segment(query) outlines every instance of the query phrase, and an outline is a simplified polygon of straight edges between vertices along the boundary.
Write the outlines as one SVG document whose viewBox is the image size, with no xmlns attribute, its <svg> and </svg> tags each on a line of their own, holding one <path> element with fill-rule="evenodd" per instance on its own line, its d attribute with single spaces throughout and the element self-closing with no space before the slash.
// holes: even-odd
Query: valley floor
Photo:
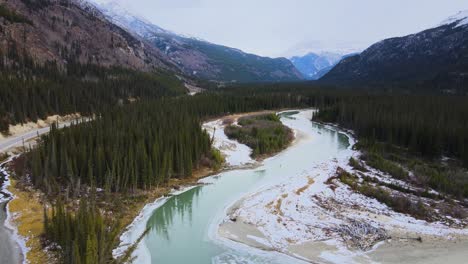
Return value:
<svg viewBox="0 0 468 264">
<path fill-rule="evenodd" d="M 396 212 L 376 200 L 357 193 L 337 178 L 339 170 L 354 171 L 348 163 L 350 157 L 358 157 L 360 153 L 350 148 L 331 162 L 316 164 L 314 168 L 299 175 L 287 175 L 282 183 L 266 187 L 240 200 L 229 208 L 228 213 L 218 232 L 221 236 L 253 247 L 281 252 L 307 261 L 325 263 L 369 263 L 373 262 L 396 263 L 440 263 L 443 257 L 444 263 L 459 263 L 468 257 L 468 232 L 466 219 L 462 220 L 448 218 L 431 223 Z M 163 201 L 163 197 L 198 184 L 203 184 L 200 179 L 213 174 L 212 170 L 206 168 L 195 172 L 192 178 L 184 180 L 173 180 L 166 186 L 128 198 L 120 209 L 125 212 L 122 222 L 126 228 L 122 232 L 120 247 L 114 251 L 114 257 L 121 256 L 129 246 L 138 241 L 146 226 L 146 219 Z M 227 138 L 223 131 L 227 119 L 234 122 L 243 115 L 237 115 L 205 123 L 204 127 L 213 137 L 215 146 L 225 155 L 227 168 L 232 169 L 258 165 L 257 161 L 250 159 L 251 149 Z M 366 175 L 377 178 L 382 181 L 394 181 L 384 173 L 368 168 Z M 32 241 L 27 243 L 38 243 L 40 238 L 29 236 L 24 223 L 16 222 L 18 229 L 25 231 L 20 234 Z M 310 135 L 296 130 L 293 145 L 298 144 L 304 140 L 310 140 Z M 21 216 L 22 208 L 16 206 L 9 211 L 17 219 Z M 17 200 L 27 201 L 27 196 L 21 198 L 19 189 L 12 188 Z M 36 215 L 43 215 L 42 210 L 37 210 Z M 30 258 L 30 263 L 41 263 Z M 36 253 L 42 249 L 35 248 Z"/>
</svg>

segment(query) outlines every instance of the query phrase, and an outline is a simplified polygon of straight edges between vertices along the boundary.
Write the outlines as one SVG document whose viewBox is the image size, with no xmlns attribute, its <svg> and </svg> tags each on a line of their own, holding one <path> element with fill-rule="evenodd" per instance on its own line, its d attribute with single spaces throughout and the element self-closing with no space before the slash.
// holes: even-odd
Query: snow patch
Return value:
<svg viewBox="0 0 468 264">
<path fill-rule="evenodd" d="M 456 14 L 443 21 L 440 25 L 440 26 L 454 24 L 452 23 L 456 23 L 455 27 L 458 27 L 468 25 L 468 10 L 463 10 L 465 11 L 460 11 Z"/>
<path fill-rule="evenodd" d="M 222 152 L 226 160 L 227 165 L 233 167 L 238 167 L 248 165 L 255 163 L 255 162 L 250 156 L 252 151 L 249 147 L 234 140 L 231 140 L 225 135 L 224 130 L 225 127 L 222 120 L 218 120 L 210 122 L 204 124 L 203 127 L 209 134 L 209 136 L 214 138 L 213 146 Z"/>
</svg>

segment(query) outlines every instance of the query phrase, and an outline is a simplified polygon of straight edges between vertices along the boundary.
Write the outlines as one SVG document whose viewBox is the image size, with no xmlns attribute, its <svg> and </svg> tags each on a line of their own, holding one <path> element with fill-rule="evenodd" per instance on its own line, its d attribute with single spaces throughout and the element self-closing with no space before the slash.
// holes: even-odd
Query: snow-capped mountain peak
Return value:
<svg viewBox="0 0 468 264">
<path fill-rule="evenodd" d="M 448 18 L 441 23 L 441 25 L 449 25 L 455 23 L 456 23 L 455 27 L 465 26 L 468 25 L 468 10 L 463 10 L 465 11 L 460 11 L 456 14 Z"/>
<path fill-rule="evenodd" d="M 317 80 L 325 74 L 335 66 L 339 62 L 345 57 L 346 57 L 350 54 L 344 54 L 332 52 L 324 51 L 316 53 L 311 52 L 303 56 L 294 56 L 289 59 L 302 74 L 308 79 L 313 80 Z"/>
<path fill-rule="evenodd" d="M 93 1 L 97 8 L 109 19 L 115 24 L 123 28 L 130 29 L 139 36 L 144 37 L 150 32 L 154 34 L 174 34 L 174 33 L 156 26 L 146 19 L 140 16 L 134 14 L 130 12 L 117 1 L 109 1 L 101 3 Z"/>
</svg>

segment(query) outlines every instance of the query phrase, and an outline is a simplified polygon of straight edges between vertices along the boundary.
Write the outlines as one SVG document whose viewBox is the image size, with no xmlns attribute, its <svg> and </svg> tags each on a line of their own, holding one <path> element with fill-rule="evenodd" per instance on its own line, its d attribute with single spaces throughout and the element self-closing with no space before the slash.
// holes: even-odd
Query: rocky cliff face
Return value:
<svg viewBox="0 0 468 264">
<path fill-rule="evenodd" d="M 439 26 L 419 33 L 403 37 L 387 39 L 375 44 L 360 54 L 343 60 L 320 80 L 324 82 L 351 85 L 382 85 L 393 86 L 397 85 L 431 87 L 447 90 L 454 90 L 467 89 L 468 79 L 468 25 L 466 17 L 460 17 L 459 19 L 451 18 Z"/>
<path fill-rule="evenodd" d="M 159 68 L 176 69 L 177 67 L 170 62 L 162 52 L 132 35 L 123 29 L 108 21 L 99 10 L 83 1 L 75 0 L 11 0 L 7 1 L 1 0 L 0 25 L 0 48 L 3 53 L 10 53 L 27 54 L 37 63 L 55 62 L 62 67 L 71 62 L 83 64 L 93 64 L 107 67 L 116 66 L 138 70 L 148 71 Z M 12 18 L 11 13 L 16 19 Z"/>
</svg>

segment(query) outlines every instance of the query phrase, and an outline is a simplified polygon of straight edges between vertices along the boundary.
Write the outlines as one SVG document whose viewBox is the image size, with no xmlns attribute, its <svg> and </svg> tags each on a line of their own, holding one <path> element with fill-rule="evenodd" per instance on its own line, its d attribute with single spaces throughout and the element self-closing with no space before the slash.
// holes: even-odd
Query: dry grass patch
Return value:
<svg viewBox="0 0 468 264">
<path fill-rule="evenodd" d="M 270 209 L 273 207 L 274 201 L 272 201 L 268 203 L 265 207 L 265 208 Z"/>
<path fill-rule="evenodd" d="M 24 191 L 17 188 L 17 182 L 12 179 L 9 191 L 14 194 L 14 199 L 9 202 L 9 210 L 12 215 L 12 222 L 17 226 L 19 235 L 26 238 L 26 246 L 30 249 L 26 256 L 29 263 L 51 263 L 52 261 L 51 257 L 44 251 L 41 242 L 41 236 L 44 231 L 43 220 L 43 206 L 40 200 L 40 195 L 37 193 L 29 191 Z"/>
<path fill-rule="evenodd" d="M 313 179 L 309 177 L 308 178 L 308 184 L 296 190 L 296 195 L 300 195 L 306 190 L 315 182 L 314 179 Z"/>
<path fill-rule="evenodd" d="M 275 209 L 274 213 L 280 216 L 284 216 L 284 215 L 281 209 L 282 203 L 282 198 L 281 198 L 279 199 L 278 199 L 276 203 L 274 209 L 275 207 Z"/>
</svg>

